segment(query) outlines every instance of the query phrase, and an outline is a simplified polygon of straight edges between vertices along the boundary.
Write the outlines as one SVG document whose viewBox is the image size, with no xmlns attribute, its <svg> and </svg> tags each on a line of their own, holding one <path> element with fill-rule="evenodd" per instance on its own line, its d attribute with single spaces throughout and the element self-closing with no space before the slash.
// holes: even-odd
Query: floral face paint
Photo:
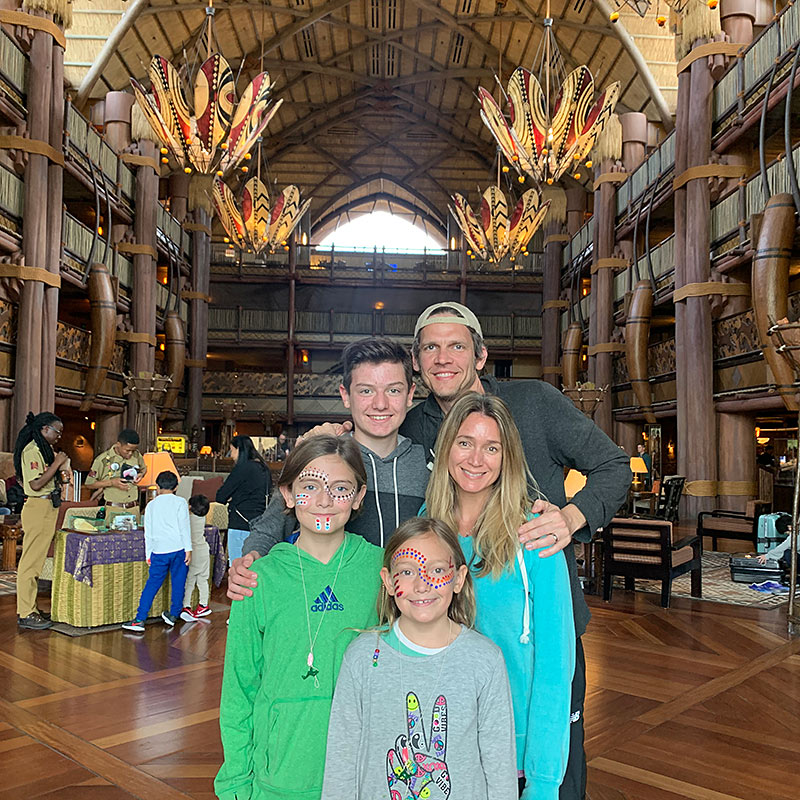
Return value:
<svg viewBox="0 0 800 800">
<path fill-rule="evenodd" d="M 434 562 L 429 565 L 427 557 L 420 551 L 412 547 L 404 547 L 396 552 L 391 561 L 393 569 L 392 576 L 396 597 L 402 597 L 407 587 L 407 582 L 411 582 L 417 577 L 412 573 L 416 572 L 424 583 L 434 589 L 440 589 L 450 584 L 453 580 L 455 573 L 455 567 L 451 556 L 447 562 Z"/>
<path fill-rule="evenodd" d="M 296 481 L 298 490 L 295 495 L 296 502 L 301 497 L 306 501 L 302 504 L 307 505 L 320 497 L 321 493 L 326 493 L 337 503 L 346 503 L 353 500 L 357 492 L 357 486 L 350 480 L 337 480 L 331 481 L 329 475 L 321 470 L 310 468 L 300 473 Z"/>
</svg>

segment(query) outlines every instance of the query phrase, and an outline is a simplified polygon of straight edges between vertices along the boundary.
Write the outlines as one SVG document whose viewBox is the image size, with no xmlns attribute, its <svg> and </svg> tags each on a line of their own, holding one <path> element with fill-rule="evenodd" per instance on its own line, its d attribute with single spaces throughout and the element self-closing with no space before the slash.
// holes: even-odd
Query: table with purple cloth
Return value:
<svg viewBox="0 0 800 800">
<path fill-rule="evenodd" d="M 87 534 L 63 530 L 57 532 L 52 597 L 52 614 L 55 621 L 66 622 L 76 627 L 93 627 L 131 620 L 135 614 L 141 592 L 147 579 L 148 569 L 145 559 L 143 530 L 102 534 Z M 209 546 L 211 570 L 210 579 L 219 587 L 225 574 L 226 561 L 219 530 L 214 526 L 205 526 L 205 537 Z M 155 598 L 150 615 L 158 615 L 169 607 L 169 578 Z"/>
</svg>

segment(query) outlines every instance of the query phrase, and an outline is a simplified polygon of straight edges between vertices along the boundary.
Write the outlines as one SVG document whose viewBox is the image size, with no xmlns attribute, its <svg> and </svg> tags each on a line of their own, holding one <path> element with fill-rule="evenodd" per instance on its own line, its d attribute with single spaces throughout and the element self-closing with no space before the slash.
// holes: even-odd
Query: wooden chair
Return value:
<svg viewBox="0 0 800 800">
<path fill-rule="evenodd" d="M 610 602 L 614 575 L 625 577 L 625 590 L 633 590 L 637 579 L 661 580 L 661 606 L 669 609 L 672 579 L 691 571 L 691 593 L 693 597 L 702 597 L 701 568 L 702 541 L 698 536 L 692 535 L 673 543 L 673 523 L 667 520 L 614 518 L 603 530 L 603 599 Z"/>
<path fill-rule="evenodd" d="M 716 551 L 718 538 L 740 539 L 751 541 L 755 549 L 757 541 L 758 518 L 769 510 L 771 504 L 765 502 L 761 500 L 752 500 L 747 502 L 745 512 L 720 509 L 708 512 L 700 512 L 697 521 L 697 537 L 709 536 L 712 540 L 712 549 Z"/>
</svg>

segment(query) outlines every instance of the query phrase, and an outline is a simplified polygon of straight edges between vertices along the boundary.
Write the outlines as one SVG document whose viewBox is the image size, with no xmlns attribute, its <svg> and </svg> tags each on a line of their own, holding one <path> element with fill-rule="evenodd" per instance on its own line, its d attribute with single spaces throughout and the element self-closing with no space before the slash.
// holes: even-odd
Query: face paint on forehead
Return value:
<svg viewBox="0 0 800 800">
<path fill-rule="evenodd" d="M 352 500 L 357 495 L 357 488 L 353 486 L 352 490 L 342 494 L 337 494 L 332 491 L 329 475 L 323 471 L 313 468 L 302 470 L 298 476 L 297 481 L 305 478 L 321 481 L 324 489 L 329 496 L 335 501 L 346 503 Z M 307 502 L 303 505 L 307 505 L 308 495 L 304 495 Z"/>
<path fill-rule="evenodd" d="M 406 558 L 415 561 L 419 564 L 419 574 L 421 579 L 429 586 L 434 589 L 443 588 L 453 581 L 455 574 L 454 565 L 452 557 L 448 561 L 448 572 L 439 576 L 431 576 L 427 570 L 427 558 L 419 551 L 414 548 L 407 547 L 397 551 L 390 562 L 393 564 L 400 558 Z M 399 570 L 393 576 L 395 584 L 396 596 L 402 596 L 396 592 L 401 578 Z"/>
</svg>

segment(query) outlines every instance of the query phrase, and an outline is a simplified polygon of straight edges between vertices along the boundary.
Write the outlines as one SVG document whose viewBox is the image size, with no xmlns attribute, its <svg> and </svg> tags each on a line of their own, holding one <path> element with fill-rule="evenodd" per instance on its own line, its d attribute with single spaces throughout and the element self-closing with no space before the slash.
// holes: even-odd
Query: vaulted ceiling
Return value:
<svg viewBox="0 0 800 800">
<path fill-rule="evenodd" d="M 214 4 L 214 43 L 234 68 L 240 92 L 264 64 L 275 84 L 274 96 L 285 101 L 268 129 L 265 145 L 269 176 L 280 184 L 297 183 L 305 197 L 311 197 L 315 236 L 336 225 L 343 215 L 390 207 L 441 233 L 445 225 L 449 197 L 455 190 L 473 197 L 494 178 L 495 145 L 479 116 L 475 92 L 478 85 L 493 88 L 496 74 L 507 77 L 517 65 L 532 66 L 543 32 L 544 0 L 271 0 L 218 0 Z M 207 50 L 205 3 L 200 0 L 75 0 L 75 23 L 69 32 L 65 72 L 82 99 L 100 100 L 107 90 L 127 89 L 129 76 L 144 79 L 151 56 L 158 53 L 177 63 L 199 64 Z M 568 70 L 583 62 L 591 68 L 598 91 L 614 79 L 621 82 L 620 110 L 644 111 L 655 124 L 669 126 L 677 95 L 672 35 L 656 25 L 653 14 L 642 20 L 625 6 L 618 25 L 609 23 L 607 0 L 551 0 L 555 35 Z M 103 67 L 95 83 L 86 78 L 93 63 Z"/>
</svg>

